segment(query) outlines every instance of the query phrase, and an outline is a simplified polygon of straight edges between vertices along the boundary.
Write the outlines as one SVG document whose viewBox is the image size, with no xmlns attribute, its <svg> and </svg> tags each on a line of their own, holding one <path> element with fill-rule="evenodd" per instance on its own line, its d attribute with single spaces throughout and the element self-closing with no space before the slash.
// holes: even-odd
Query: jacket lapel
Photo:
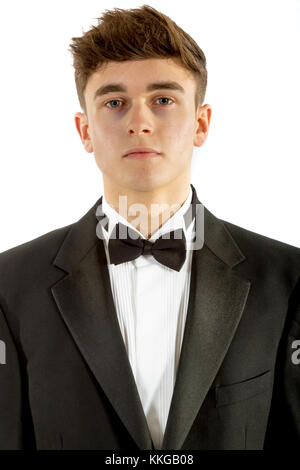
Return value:
<svg viewBox="0 0 300 470">
<path fill-rule="evenodd" d="M 175 385 L 163 442 L 162 449 L 180 449 L 184 443 L 208 391 L 220 367 L 232 340 L 242 315 L 250 289 L 251 281 L 240 278 L 231 269 L 246 258 L 242 253 L 222 222 L 204 208 L 204 244 L 202 249 L 193 252 L 190 293 L 185 329 Z"/>
<path fill-rule="evenodd" d="M 132 371 L 118 323 L 111 290 L 106 258 L 103 242 L 97 238 L 95 211 L 100 199 L 91 210 L 71 228 L 54 261 L 55 265 L 68 273 L 52 287 L 53 297 L 62 316 L 81 353 L 110 402 L 134 440 L 141 449 L 152 449 L 152 442 L 147 423 L 140 400 Z"/>
</svg>

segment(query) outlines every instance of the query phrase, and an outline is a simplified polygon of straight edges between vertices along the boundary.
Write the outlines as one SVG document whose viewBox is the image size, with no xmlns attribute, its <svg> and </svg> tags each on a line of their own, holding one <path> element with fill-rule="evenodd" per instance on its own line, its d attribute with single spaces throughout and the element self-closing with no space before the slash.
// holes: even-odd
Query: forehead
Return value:
<svg viewBox="0 0 300 470">
<path fill-rule="evenodd" d="M 89 77 L 85 90 L 85 94 L 91 99 L 99 86 L 101 86 L 112 83 L 122 83 L 130 91 L 144 92 L 149 84 L 156 82 L 172 81 L 180 84 L 184 89 L 185 93 L 194 92 L 195 83 L 194 78 L 191 72 L 182 66 L 179 60 L 175 58 L 157 58 L 153 59 L 133 60 L 118 62 L 110 61 L 102 66 Z"/>
</svg>

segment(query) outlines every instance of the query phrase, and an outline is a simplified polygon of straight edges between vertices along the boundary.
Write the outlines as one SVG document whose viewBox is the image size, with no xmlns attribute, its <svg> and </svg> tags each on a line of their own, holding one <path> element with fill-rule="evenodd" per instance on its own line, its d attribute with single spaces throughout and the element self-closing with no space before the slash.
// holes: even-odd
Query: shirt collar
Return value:
<svg viewBox="0 0 300 470">
<path fill-rule="evenodd" d="M 192 189 L 190 184 L 190 188 L 188 196 L 186 200 L 180 208 L 150 237 L 149 241 L 153 242 L 163 234 L 179 228 L 183 228 L 186 238 L 189 238 L 188 233 L 191 229 L 194 223 L 190 223 L 189 227 L 187 229 L 185 224 L 184 217 L 190 206 L 192 198 Z M 144 239 L 146 238 L 141 232 L 117 212 L 107 201 L 103 193 L 102 202 L 102 211 L 106 216 L 108 220 L 108 224 L 106 234 L 110 237 L 111 234 L 114 228 L 117 223 L 121 223 L 129 227 L 134 230 Z"/>
</svg>

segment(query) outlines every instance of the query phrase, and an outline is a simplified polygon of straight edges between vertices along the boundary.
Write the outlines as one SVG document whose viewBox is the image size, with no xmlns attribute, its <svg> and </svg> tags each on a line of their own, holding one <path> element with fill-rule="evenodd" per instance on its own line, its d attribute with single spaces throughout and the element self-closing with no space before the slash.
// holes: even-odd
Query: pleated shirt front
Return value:
<svg viewBox="0 0 300 470">
<path fill-rule="evenodd" d="M 137 229 L 124 218 L 111 206 L 107 203 L 104 194 L 102 200 L 102 209 L 108 220 L 108 230 L 102 227 L 105 248 L 113 298 L 120 328 L 145 415 L 155 448 L 161 449 L 175 383 L 185 325 L 189 296 L 191 272 L 192 251 L 190 247 L 194 237 L 194 219 L 186 229 L 183 216 L 189 209 L 192 197 L 192 190 L 190 186 L 189 196 L 182 206 L 149 239 L 152 243 L 163 234 L 181 227 L 184 231 L 187 245 L 186 260 L 179 273 L 161 264 L 151 255 L 142 255 L 134 260 L 116 265 L 110 264 L 108 245 L 109 236 L 117 223 L 121 223 L 138 232 L 141 237 L 145 238 Z"/>
</svg>

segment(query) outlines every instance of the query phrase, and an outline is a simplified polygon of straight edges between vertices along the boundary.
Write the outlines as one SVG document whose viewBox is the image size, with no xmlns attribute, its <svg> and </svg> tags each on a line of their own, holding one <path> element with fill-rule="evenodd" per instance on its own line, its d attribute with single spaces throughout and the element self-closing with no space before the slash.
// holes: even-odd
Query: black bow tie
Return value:
<svg viewBox="0 0 300 470">
<path fill-rule="evenodd" d="M 154 242 L 144 239 L 135 231 L 129 227 L 119 223 L 114 228 L 108 243 L 109 254 L 111 263 L 117 265 L 124 262 L 131 261 L 137 258 L 141 255 L 152 255 L 160 263 L 174 270 L 179 271 L 184 263 L 186 256 L 186 240 L 183 229 L 179 228 L 161 236 Z M 120 228 L 121 232 L 122 237 L 120 237 Z"/>
<path fill-rule="evenodd" d="M 163 235 L 153 243 L 140 237 L 138 232 L 123 224 L 118 224 L 114 227 L 108 245 L 111 264 L 118 264 L 136 259 L 142 254 L 152 254 L 157 261 L 179 272 L 185 261 L 186 253 L 186 241 L 184 233 L 181 228 Z M 197 205 L 201 204 L 197 196 L 194 186 L 191 183 L 192 193 L 193 193 L 191 203 L 189 208 L 183 216 L 186 230 L 195 217 L 197 212 Z M 104 240 L 102 229 L 108 232 L 108 220 L 102 209 L 102 198 L 101 196 L 95 215 L 101 226 L 99 238 Z M 122 228 L 121 237 L 118 236 L 120 227 Z M 130 238 L 127 234 L 126 229 L 130 234 Z"/>
</svg>

